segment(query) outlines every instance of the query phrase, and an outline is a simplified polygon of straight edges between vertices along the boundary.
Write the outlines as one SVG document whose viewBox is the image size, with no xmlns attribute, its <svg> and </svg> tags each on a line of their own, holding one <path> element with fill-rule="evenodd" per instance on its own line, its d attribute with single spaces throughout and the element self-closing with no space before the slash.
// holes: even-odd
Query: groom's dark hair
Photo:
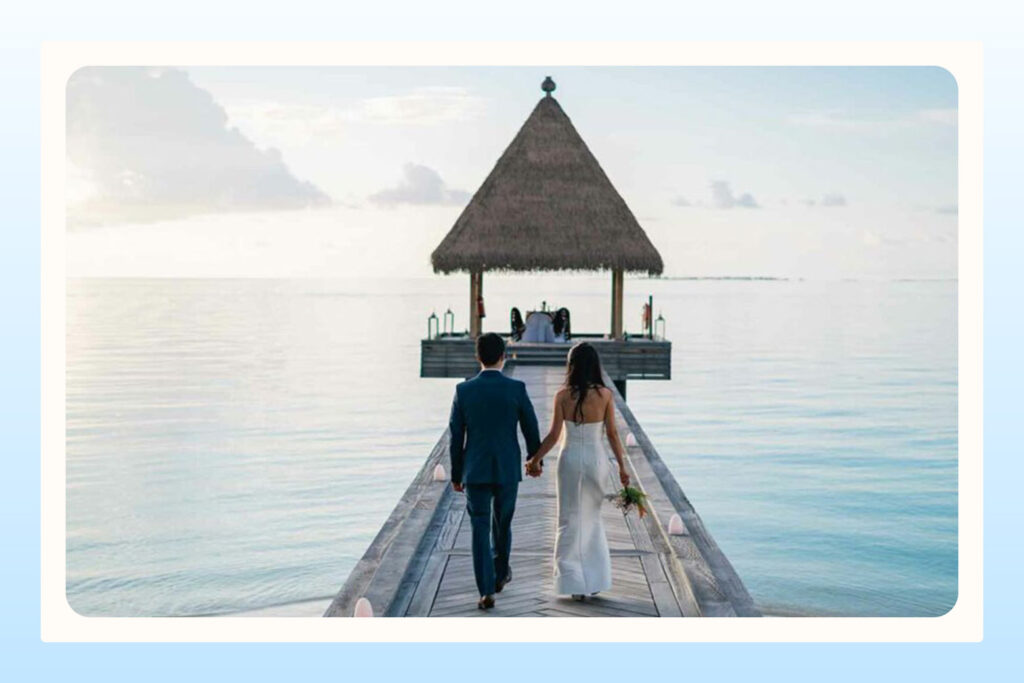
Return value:
<svg viewBox="0 0 1024 683">
<path fill-rule="evenodd" d="M 496 364 L 502 357 L 505 351 L 505 344 L 501 337 L 494 333 L 485 333 L 478 337 L 476 343 L 476 352 L 477 358 L 484 366 L 491 366 Z"/>
</svg>

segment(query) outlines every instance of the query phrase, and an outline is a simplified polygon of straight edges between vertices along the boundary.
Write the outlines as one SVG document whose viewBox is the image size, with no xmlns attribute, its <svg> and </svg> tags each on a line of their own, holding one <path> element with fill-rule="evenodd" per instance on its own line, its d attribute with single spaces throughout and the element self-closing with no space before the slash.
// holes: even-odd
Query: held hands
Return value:
<svg viewBox="0 0 1024 683">
<path fill-rule="evenodd" d="M 454 491 L 459 492 L 463 492 L 464 490 L 464 484 L 460 482 L 452 482 L 452 486 Z"/>
<path fill-rule="evenodd" d="M 625 469 L 620 467 L 619 471 L 619 475 L 620 481 L 624 487 L 629 486 L 630 478 L 628 474 Z"/>
<path fill-rule="evenodd" d="M 526 475 L 537 478 L 542 475 L 542 459 L 534 457 L 530 457 L 525 464 Z"/>
</svg>

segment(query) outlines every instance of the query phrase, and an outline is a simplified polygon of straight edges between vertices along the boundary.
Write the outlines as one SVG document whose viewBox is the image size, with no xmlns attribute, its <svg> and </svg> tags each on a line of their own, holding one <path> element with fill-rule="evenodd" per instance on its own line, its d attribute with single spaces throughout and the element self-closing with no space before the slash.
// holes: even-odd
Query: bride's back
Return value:
<svg viewBox="0 0 1024 683">
<path fill-rule="evenodd" d="M 594 423 L 603 421 L 606 413 L 608 400 L 611 400 L 611 393 L 607 388 L 600 386 L 593 386 L 587 391 L 581 406 L 578 407 L 579 398 L 574 389 L 568 387 L 564 388 L 559 392 L 562 414 L 566 422 L 575 423 Z"/>
</svg>

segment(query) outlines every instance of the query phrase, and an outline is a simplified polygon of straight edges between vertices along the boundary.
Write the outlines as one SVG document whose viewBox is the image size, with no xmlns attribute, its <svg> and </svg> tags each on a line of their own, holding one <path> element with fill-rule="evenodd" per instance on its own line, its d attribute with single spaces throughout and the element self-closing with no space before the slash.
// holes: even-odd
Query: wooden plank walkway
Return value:
<svg viewBox="0 0 1024 683">
<path fill-rule="evenodd" d="M 602 514 L 612 556 L 613 589 L 580 603 L 553 593 L 553 550 L 556 522 L 555 474 L 558 448 L 548 456 L 543 477 L 523 479 L 513 523 L 512 580 L 498 596 L 495 610 L 479 611 L 470 550 L 470 525 L 463 494 L 453 492 L 449 482 L 434 482 L 431 475 L 436 464 L 447 465 L 447 434 L 438 442 L 424 466 L 324 616 L 351 617 L 356 599 L 367 596 L 378 615 L 421 617 L 640 617 L 759 616 L 752 600 L 673 479 L 667 485 L 661 480 L 669 473 L 617 392 L 620 437 L 632 432 L 638 444 L 627 449 L 631 475 L 647 493 L 654 509 L 643 521 L 634 514 L 624 515 L 609 502 Z M 520 365 L 511 370 L 517 378 L 525 381 L 544 433 L 549 423 L 552 400 L 564 377 L 562 368 Z M 688 531 L 684 536 L 669 536 L 665 530 L 673 512 L 681 514 Z M 620 486 L 611 467 L 607 490 L 612 493 Z M 607 457 L 614 457 L 606 443 Z"/>
</svg>

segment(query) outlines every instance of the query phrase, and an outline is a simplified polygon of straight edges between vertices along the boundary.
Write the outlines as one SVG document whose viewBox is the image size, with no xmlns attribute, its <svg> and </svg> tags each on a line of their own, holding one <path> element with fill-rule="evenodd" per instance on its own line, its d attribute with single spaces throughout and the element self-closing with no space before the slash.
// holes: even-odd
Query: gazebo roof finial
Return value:
<svg viewBox="0 0 1024 683">
<path fill-rule="evenodd" d="M 545 92 L 547 97 L 551 97 L 552 92 L 556 89 L 556 84 L 550 76 L 546 76 L 541 86 L 542 90 Z"/>
</svg>

